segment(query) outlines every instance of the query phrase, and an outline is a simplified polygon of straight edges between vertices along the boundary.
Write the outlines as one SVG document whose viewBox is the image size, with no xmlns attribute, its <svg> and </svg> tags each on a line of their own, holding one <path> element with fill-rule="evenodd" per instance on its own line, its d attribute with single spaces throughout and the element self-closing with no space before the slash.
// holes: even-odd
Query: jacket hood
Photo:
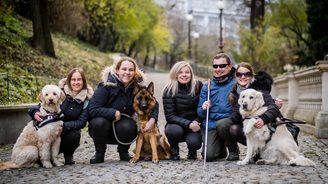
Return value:
<svg viewBox="0 0 328 184">
<path fill-rule="evenodd" d="M 94 92 L 93 88 L 89 85 L 87 85 L 87 89 L 82 89 L 75 97 L 75 99 L 78 99 L 82 101 L 83 103 L 85 99 L 90 100 L 91 100 L 92 96 L 93 96 Z M 66 83 L 67 78 L 65 78 L 60 80 L 58 86 L 62 89 L 64 89 L 64 92 L 69 95 L 73 97 L 73 93 L 72 91 Z"/>
<path fill-rule="evenodd" d="M 117 85 L 117 81 L 118 79 L 113 75 L 116 73 L 116 69 L 115 69 L 114 65 L 106 67 L 102 72 L 102 76 L 101 79 L 103 83 L 104 86 L 109 86 L 116 87 Z M 145 74 L 140 70 L 139 69 L 139 74 L 140 72 L 142 77 L 139 80 L 138 85 L 142 86 L 146 86 L 145 82 L 146 80 L 147 79 Z"/>
<path fill-rule="evenodd" d="M 274 80 L 273 80 L 272 76 L 268 73 L 263 71 L 259 71 L 255 76 L 255 81 L 251 84 L 250 84 L 249 88 L 252 88 L 256 90 L 266 90 L 270 92 L 271 92 L 272 85 Z"/>
</svg>

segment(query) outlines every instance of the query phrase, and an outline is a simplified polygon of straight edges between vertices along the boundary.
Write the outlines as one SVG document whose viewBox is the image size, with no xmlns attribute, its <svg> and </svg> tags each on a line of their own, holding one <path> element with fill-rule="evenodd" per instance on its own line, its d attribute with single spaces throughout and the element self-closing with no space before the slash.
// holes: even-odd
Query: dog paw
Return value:
<svg viewBox="0 0 328 184">
<path fill-rule="evenodd" d="M 43 167 L 48 168 L 52 168 L 53 166 L 50 162 L 46 161 L 48 162 L 44 162 L 42 163 Z"/>
<path fill-rule="evenodd" d="M 53 162 L 55 166 L 59 167 L 64 166 L 64 164 L 57 160 Z"/>
<path fill-rule="evenodd" d="M 255 163 L 258 165 L 263 165 L 267 163 L 263 160 L 259 160 Z"/>
<path fill-rule="evenodd" d="M 130 163 L 135 163 L 139 160 L 138 159 L 132 158 L 130 161 Z"/>
<path fill-rule="evenodd" d="M 160 163 L 159 162 L 159 160 L 157 159 L 153 159 L 152 162 L 156 164 Z"/>
<path fill-rule="evenodd" d="M 239 161 L 238 160 L 237 165 L 246 165 L 248 163 L 244 161 Z"/>
</svg>

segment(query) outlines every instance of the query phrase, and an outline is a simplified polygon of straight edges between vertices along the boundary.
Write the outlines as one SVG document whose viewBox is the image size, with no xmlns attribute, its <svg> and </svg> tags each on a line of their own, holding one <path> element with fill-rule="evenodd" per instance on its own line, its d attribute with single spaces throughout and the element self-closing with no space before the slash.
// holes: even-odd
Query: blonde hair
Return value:
<svg viewBox="0 0 328 184">
<path fill-rule="evenodd" d="M 193 96 L 195 95 L 196 81 L 194 78 L 194 74 L 190 64 L 184 61 L 179 61 L 181 62 L 178 62 L 171 68 L 168 82 L 164 88 L 163 93 L 165 92 L 168 93 L 172 93 L 173 98 L 178 92 L 179 84 L 177 78 L 179 74 L 181 69 L 187 65 L 190 71 L 191 77 L 190 95 Z"/>
<path fill-rule="evenodd" d="M 123 57 L 114 65 L 116 66 L 114 66 L 116 70 L 119 70 L 123 61 L 128 61 L 132 63 L 133 63 L 134 67 L 134 77 L 133 79 L 135 84 L 138 84 L 140 78 L 142 78 L 142 74 L 141 74 L 138 66 L 135 60 L 129 57 Z M 143 80 L 145 80 L 144 78 Z"/>
</svg>

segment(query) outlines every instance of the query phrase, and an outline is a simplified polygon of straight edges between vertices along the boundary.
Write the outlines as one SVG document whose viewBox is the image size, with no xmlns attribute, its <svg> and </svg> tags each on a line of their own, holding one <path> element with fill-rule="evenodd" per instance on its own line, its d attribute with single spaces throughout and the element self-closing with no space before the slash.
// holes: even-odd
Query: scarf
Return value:
<svg viewBox="0 0 328 184">
<path fill-rule="evenodd" d="M 231 77 L 234 77 L 235 69 L 236 68 L 232 67 L 229 73 L 225 75 L 218 77 L 213 76 L 213 79 L 212 79 L 215 83 L 219 84 L 223 84 L 228 82 Z"/>
<path fill-rule="evenodd" d="M 255 80 L 256 80 L 253 76 L 249 83 L 245 86 L 244 87 L 240 86 L 237 82 L 237 93 L 240 94 L 241 92 L 242 91 L 243 91 L 249 87 Z"/>
</svg>

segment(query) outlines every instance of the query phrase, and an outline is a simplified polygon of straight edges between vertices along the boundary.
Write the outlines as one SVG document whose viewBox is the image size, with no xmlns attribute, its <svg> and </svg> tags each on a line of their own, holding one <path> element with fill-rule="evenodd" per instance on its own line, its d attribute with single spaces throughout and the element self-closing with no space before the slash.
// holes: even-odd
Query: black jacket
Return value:
<svg viewBox="0 0 328 184">
<path fill-rule="evenodd" d="M 276 105 L 274 100 L 271 96 L 270 94 L 271 90 L 271 87 L 273 83 L 273 79 L 270 74 L 260 71 L 255 76 L 255 81 L 247 88 L 251 88 L 256 90 L 262 92 L 263 98 L 265 102 L 264 106 L 268 107 L 267 108 L 267 111 L 259 117 L 263 120 L 263 121 L 266 125 L 267 124 L 271 122 L 274 122 L 280 113 L 278 106 Z M 231 118 L 234 123 L 237 124 L 242 124 L 242 117 L 239 112 L 240 107 L 238 103 L 239 95 L 236 89 L 236 85 L 235 85 L 232 90 L 233 97 L 234 101 L 232 114 Z"/>
<path fill-rule="evenodd" d="M 132 116 L 134 112 L 132 105 L 134 97 L 133 92 L 134 87 L 135 87 L 134 83 L 131 84 L 126 88 L 123 83 L 111 74 L 115 74 L 115 70 L 112 66 L 105 69 L 102 74 L 102 82 L 100 83 L 95 91 L 94 95 L 88 106 L 90 115 L 93 117 L 103 117 L 107 119 L 111 120 L 115 119 L 115 115 L 116 109 L 122 113 Z M 156 105 L 153 111 L 151 112 L 150 117 L 155 118 L 157 123 L 158 118 L 159 106 L 156 100 Z M 145 77 L 143 74 L 143 78 L 140 81 L 139 85 L 144 86 L 143 80 Z"/>
<path fill-rule="evenodd" d="M 189 126 L 191 122 L 195 120 L 196 121 L 200 123 L 202 123 L 202 119 L 197 115 L 197 108 L 199 100 L 200 91 L 203 86 L 203 84 L 201 81 L 197 80 L 198 89 L 196 86 L 195 91 L 195 96 L 192 96 L 188 93 L 190 93 L 190 88 L 189 88 L 191 81 L 187 84 L 180 84 L 179 82 L 179 86 L 178 93 L 173 97 L 172 98 L 172 94 L 165 91 L 163 93 L 163 102 L 164 112 L 167 123 L 168 124 L 177 124 L 181 126 L 181 127 L 185 129 L 189 129 Z"/>
<path fill-rule="evenodd" d="M 66 78 L 60 81 L 58 85 L 62 90 L 65 93 L 66 97 L 63 103 L 60 108 L 64 115 L 65 116 L 63 120 L 64 124 L 63 125 L 63 129 L 62 134 L 64 134 L 70 131 L 75 130 L 79 130 L 85 127 L 87 122 L 90 118 L 87 106 L 86 106 L 91 98 L 92 98 L 94 92 L 91 86 L 89 86 L 89 84 L 87 89 L 82 89 L 79 94 L 76 95 L 74 99 L 73 98 L 72 92 L 70 88 L 65 84 L 66 80 Z M 34 113 L 39 112 L 40 104 L 39 105 L 31 107 L 28 111 L 28 112 L 30 116 L 34 121 Z"/>
</svg>

